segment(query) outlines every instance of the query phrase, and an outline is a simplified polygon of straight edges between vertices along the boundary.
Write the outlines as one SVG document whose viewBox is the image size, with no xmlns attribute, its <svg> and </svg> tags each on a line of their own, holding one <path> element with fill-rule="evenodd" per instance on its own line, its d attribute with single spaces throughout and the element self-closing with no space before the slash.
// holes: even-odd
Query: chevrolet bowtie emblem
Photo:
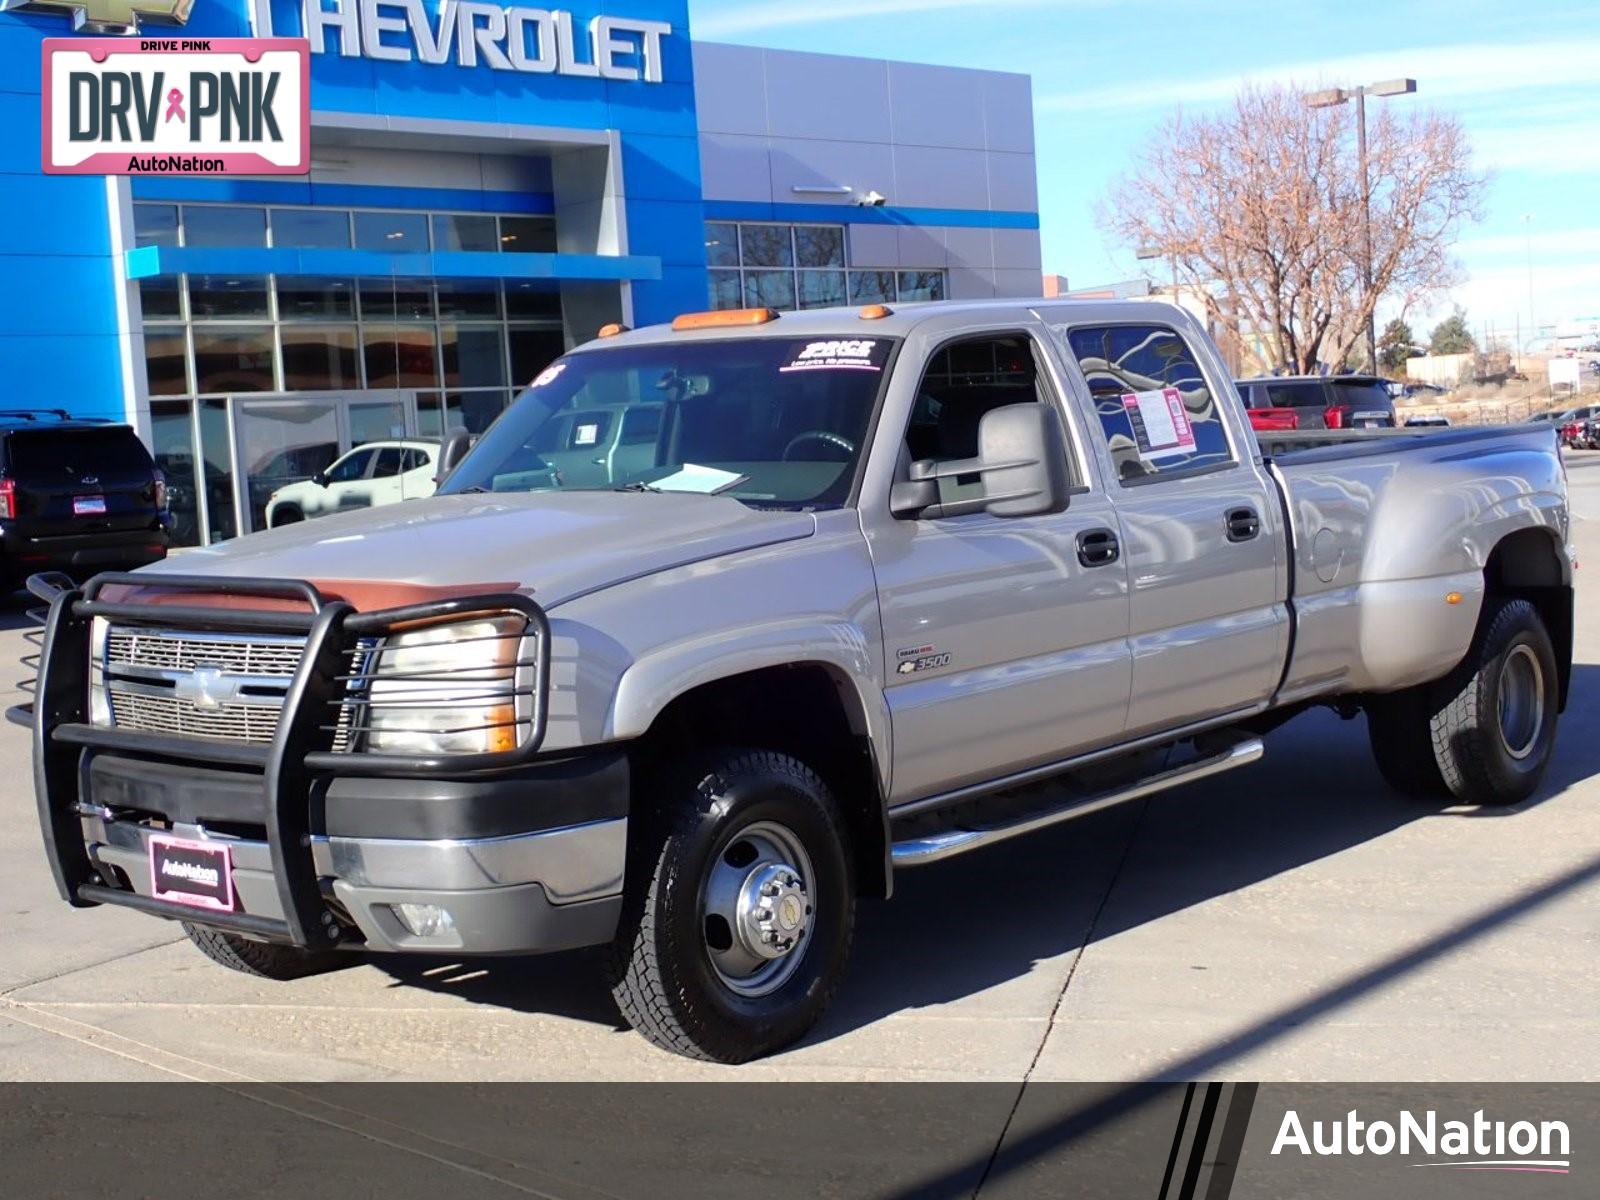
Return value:
<svg viewBox="0 0 1600 1200">
<path fill-rule="evenodd" d="M 137 33 L 141 17 L 156 24 L 182 25 L 187 22 L 195 0 L 0 0 L 0 11 L 63 14 L 70 14 L 74 32 L 99 35 L 132 35 Z"/>
<path fill-rule="evenodd" d="M 202 710 L 215 710 L 238 699 L 241 685 L 238 680 L 224 675 L 221 671 L 214 668 L 201 667 L 189 674 L 174 681 L 173 691 L 176 698 L 187 702 Z"/>
</svg>

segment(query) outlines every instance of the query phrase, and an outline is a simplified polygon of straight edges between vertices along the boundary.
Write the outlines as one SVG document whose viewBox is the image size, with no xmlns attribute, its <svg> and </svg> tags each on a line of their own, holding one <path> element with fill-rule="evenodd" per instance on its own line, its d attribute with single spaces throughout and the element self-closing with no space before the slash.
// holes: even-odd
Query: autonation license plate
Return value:
<svg viewBox="0 0 1600 1200">
<path fill-rule="evenodd" d="M 75 515 L 104 515 L 107 511 L 105 498 L 101 496 L 78 496 L 73 499 L 73 511 Z"/>
<path fill-rule="evenodd" d="M 309 167 L 309 43 L 303 39 L 110 37 L 43 39 L 42 120 L 42 165 L 45 173 L 139 175 L 307 174 Z"/>
<path fill-rule="evenodd" d="M 156 899 L 220 912 L 234 912 L 235 902 L 231 874 L 231 852 L 228 846 L 158 835 L 149 838 L 148 848 L 153 895 Z"/>
</svg>

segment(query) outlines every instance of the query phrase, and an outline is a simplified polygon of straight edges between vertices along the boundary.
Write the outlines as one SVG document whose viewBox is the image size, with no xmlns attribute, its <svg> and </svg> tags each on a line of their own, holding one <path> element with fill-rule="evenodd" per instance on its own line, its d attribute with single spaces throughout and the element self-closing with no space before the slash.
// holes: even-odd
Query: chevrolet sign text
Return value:
<svg viewBox="0 0 1600 1200">
<path fill-rule="evenodd" d="M 503 5 L 475 0 L 444 0 L 433 14 L 418 0 L 303 0 L 302 29 L 313 52 L 384 61 L 442 64 L 621 81 L 663 82 L 662 41 L 673 30 L 668 22 L 601 15 L 582 26 L 569 11 Z"/>
</svg>

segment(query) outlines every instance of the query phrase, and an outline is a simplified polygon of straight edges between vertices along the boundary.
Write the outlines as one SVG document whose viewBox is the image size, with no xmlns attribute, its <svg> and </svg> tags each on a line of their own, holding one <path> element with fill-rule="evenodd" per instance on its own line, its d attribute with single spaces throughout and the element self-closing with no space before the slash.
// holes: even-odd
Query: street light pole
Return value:
<svg viewBox="0 0 1600 1200">
<path fill-rule="evenodd" d="M 1369 159 L 1365 112 L 1365 100 L 1368 94 L 1379 97 L 1414 93 L 1417 87 L 1415 79 L 1403 78 L 1347 89 L 1336 88 L 1312 93 L 1306 97 L 1306 103 L 1313 108 L 1329 107 L 1342 104 L 1349 99 L 1355 99 L 1360 182 L 1362 201 L 1362 261 L 1364 296 L 1373 299 L 1367 318 L 1366 340 L 1370 366 L 1375 374 L 1378 369 L 1375 321 L 1376 299 L 1372 297 L 1373 285 L 1373 255 L 1371 229 L 1371 193 Z"/>
<path fill-rule="evenodd" d="M 1359 167 L 1362 196 L 1362 226 L 1364 295 L 1371 298 L 1373 285 L 1373 256 L 1371 230 L 1371 192 L 1365 114 L 1366 87 L 1358 87 L 1355 91 Z M 1376 299 L 1373 297 L 1367 320 L 1366 339 L 1370 369 L 1375 375 L 1378 371 L 1375 325 Z"/>
<path fill-rule="evenodd" d="M 1529 337 L 1530 343 L 1537 338 L 1537 322 L 1534 295 L 1534 281 L 1531 236 L 1531 222 L 1534 214 L 1526 213 L 1522 217 L 1525 227 L 1525 248 L 1530 314 L 1530 322 Z M 1519 359 L 1521 349 L 1519 344 Z"/>
</svg>

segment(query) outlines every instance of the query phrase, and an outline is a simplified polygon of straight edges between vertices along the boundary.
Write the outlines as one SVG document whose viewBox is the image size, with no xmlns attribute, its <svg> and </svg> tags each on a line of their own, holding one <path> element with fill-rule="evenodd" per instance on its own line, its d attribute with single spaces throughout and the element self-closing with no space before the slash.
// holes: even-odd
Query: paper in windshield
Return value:
<svg viewBox="0 0 1600 1200">
<path fill-rule="evenodd" d="M 650 486 L 663 490 L 704 494 L 716 494 L 748 481 L 748 476 L 711 467 L 685 463 L 679 471 L 662 478 L 651 481 Z"/>
<path fill-rule="evenodd" d="M 1187 455 L 1195 452 L 1196 444 L 1194 433 L 1177 388 L 1166 388 L 1122 395 L 1122 401 L 1131 425 L 1141 459 L 1152 460 Z"/>
</svg>

